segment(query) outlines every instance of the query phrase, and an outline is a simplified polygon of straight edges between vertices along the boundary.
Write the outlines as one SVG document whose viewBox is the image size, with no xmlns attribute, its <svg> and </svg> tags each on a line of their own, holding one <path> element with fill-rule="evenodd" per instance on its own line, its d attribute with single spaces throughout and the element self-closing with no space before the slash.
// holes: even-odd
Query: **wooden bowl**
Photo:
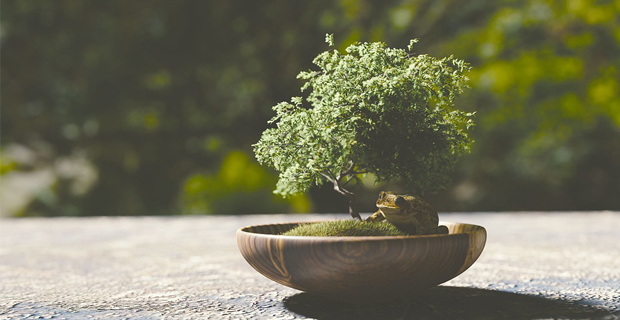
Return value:
<svg viewBox="0 0 620 320">
<path fill-rule="evenodd" d="M 440 284 L 454 278 L 472 265 L 480 255 L 486 243 L 486 230 L 481 226 L 459 223 L 439 222 L 449 228 L 449 234 L 445 235 L 362 237 L 317 237 L 283 236 L 278 234 L 292 229 L 300 223 L 294 223 L 259 225 L 242 228 L 237 231 L 237 242 L 242 255 L 251 266 L 268 278 L 285 286 L 337 300 L 351 302 L 385 301 Z"/>
</svg>

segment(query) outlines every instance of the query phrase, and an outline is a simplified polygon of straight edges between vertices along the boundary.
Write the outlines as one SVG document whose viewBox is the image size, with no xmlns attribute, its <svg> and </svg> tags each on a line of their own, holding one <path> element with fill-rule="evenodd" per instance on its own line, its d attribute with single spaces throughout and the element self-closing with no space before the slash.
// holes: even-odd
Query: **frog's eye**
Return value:
<svg viewBox="0 0 620 320">
<path fill-rule="evenodd" d="M 403 197 L 399 196 L 398 196 L 395 201 L 395 204 L 399 207 L 405 206 L 407 202 Z"/>
<path fill-rule="evenodd" d="M 385 192 L 383 191 L 381 191 L 379 195 L 379 199 L 383 199 L 385 196 Z"/>
</svg>

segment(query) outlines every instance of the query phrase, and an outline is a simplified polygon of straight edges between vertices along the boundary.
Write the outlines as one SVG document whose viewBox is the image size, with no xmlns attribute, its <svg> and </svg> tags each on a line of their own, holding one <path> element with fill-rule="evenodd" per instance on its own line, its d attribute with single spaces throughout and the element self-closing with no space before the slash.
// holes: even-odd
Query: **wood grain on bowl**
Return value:
<svg viewBox="0 0 620 320">
<path fill-rule="evenodd" d="M 404 236 L 400 237 L 295 237 L 278 235 L 298 225 L 298 223 L 275 224 L 245 227 L 237 230 L 237 239 L 239 248 L 246 261 L 259 272 L 271 280 L 296 289 L 343 301 L 358 302 L 387 300 L 440 284 L 453 278 L 471 266 L 480 255 L 486 242 L 486 231 L 483 227 L 469 224 L 442 222 L 451 230 L 449 235 Z"/>
</svg>

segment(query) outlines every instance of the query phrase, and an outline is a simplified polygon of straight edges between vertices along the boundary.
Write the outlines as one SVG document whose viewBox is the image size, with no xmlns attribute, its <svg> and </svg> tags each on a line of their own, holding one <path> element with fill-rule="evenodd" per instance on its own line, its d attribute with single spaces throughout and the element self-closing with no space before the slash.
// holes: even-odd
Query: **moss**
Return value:
<svg viewBox="0 0 620 320">
<path fill-rule="evenodd" d="M 282 234 L 288 236 L 403 236 L 407 235 L 389 223 L 374 223 L 355 220 L 338 220 L 306 224 L 302 224 Z"/>
</svg>

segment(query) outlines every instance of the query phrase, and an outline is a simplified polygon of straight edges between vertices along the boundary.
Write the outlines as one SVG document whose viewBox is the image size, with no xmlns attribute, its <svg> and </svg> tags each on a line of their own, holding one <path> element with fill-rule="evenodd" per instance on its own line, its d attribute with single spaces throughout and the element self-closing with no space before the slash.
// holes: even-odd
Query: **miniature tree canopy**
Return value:
<svg viewBox="0 0 620 320">
<path fill-rule="evenodd" d="M 321 70 L 301 72 L 297 77 L 306 81 L 301 91 L 310 90 L 307 98 L 293 97 L 290 102 L 282 102 L 273 107 L 277 115 L 269 121 L 276 126 L 264 131 L 260 140 L 253 146 L 258 162 L 274 167 L 280 174 L 275 192 L 284 196 L 307 191 L 310 187 L 328 182 L 334 185 L 334 190 L 349 198 L 349 214 L 360 220 L 353 193 L 344 187 L 352 181 L 360 182 L 358 175 L 372 172 L 378 181 L 401 179 L 414 193 L 434 192 L 446 187 L 449 182 L 449 173 L 459 156 L 469 151 L 471 142 L 466 131 L 473 126 L 472 115 L 455 109 L 454 100 L 466 88 L 468 64 L 452 57 L 439 59 L 426 55 L 415 55 L 411 51 L 417 40 L 412 40 L 407 50 L 387 47 L 383 42 L 357 43 L 349 46 L 344 54 L 334 50 L 321 53 L 313 61 Z M 325 40 L 333 46 L 333 38 L 329 34 Z"/>
</svg>

